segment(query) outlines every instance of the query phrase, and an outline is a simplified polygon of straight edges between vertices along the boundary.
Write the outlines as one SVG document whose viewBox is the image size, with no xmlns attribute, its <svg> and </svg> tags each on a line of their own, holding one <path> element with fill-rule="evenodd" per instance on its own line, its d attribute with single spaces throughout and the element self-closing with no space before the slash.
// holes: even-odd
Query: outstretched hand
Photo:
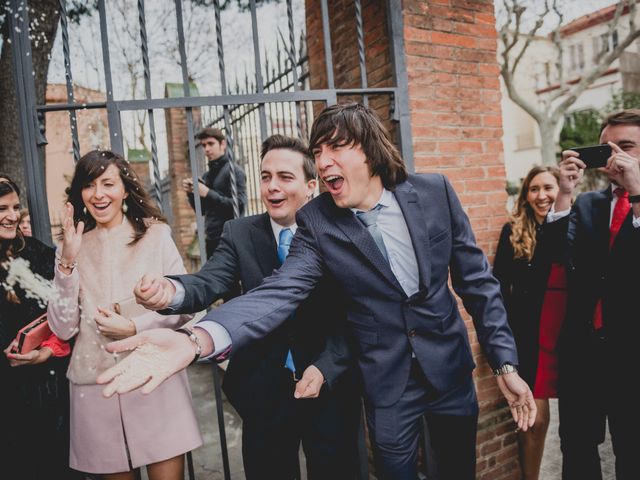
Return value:
<svg viewBox="0 0 640 480">
<path fill-rule="evenodd" d="M 533 426 L 537 412 L 537 408 L 531 391 L 528 385 L 516 372 L 511 372 L 497 377 L 498 386 L 507 400 L 514 420 L 517 424 L 519 430 L 526 431 Z"/>
<path fill-rule="evenodd" d="M 134 288 L 134 293 L 137 303 L 149 310 L 162 310 L 168 308 L 176 292 L 175 287 L 172 282 L 160 275 L 144 274 L 136 284 Z"/>
<path fill-rule="evenodd" d="M 120 341 L 110 343 L 106 347 L 108 351 L 118 353 L 128 351 L 132 351 L 130 355 L 98 376 L 97 383 L 106 385 L 102 393 L 106 397 L 110 397 L 115 393 L 122 394 L 142 387 L 142 393 L 147 394 L 151 392 L 172 375 L 188 366 L 194 357 L 194 345 L 187 336 L 169 329 L 162 328 L 148 330 Z"/>
</svg>

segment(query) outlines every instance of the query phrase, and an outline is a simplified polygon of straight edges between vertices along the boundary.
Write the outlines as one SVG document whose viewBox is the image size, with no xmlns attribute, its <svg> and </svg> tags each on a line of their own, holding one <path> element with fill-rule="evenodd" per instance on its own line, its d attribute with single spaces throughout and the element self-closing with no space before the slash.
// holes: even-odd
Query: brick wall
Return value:
<svg viewBox="0 0 640 480">
<path fill-rule="evenodd" d="M 505 173 L 501 139 L 502 131 L 494 10 L 493 0 L 404 0 L 403 5 L 404 36 L 415 168 L 417 172 L 442 172 L 451 180 L 471 221 L 479 245 L 492 259 L 500 230 L 506 219 Z M 482 355 L 469 316 L 465 315 L 477 365 L 475 377 L 481 409 L 478 433 L 478 449 L 477 478 L 481 480 L 503 480 L 519 478 L 515 427 L 489 368 Z M 329 0 L 329 7 L 336 88 L 360 87 L 354 9 L 351 0 Z M 367 55 L 368 79 L 370 86 L 390 85 L 391 73 L 385 3 L 380 1 L 363 1 L 363 10 Z M 319 1 L 307 0 L 307 36 L 312 88 L 326 88 L 321 16 Z M 388 99 L 381 97 L 372 101 L 372 106 L 388 120 Z"/>
<path fill-rule="evenodd" d="M 165 117 L 167 134 L 169 166 L 171 204 L 172 212 L 172 231 L 177 246 L 183 259 L 187 258 L 187 251 L 194 238 L 195 232 L 195 213 L 189 204 L 185 193 L 182 188 L 182 179 L 191 176 L 190 159 L 189 161 L 186 110 L 181 108 L 166 109 Z M 193 109 L 194 125 L 200 125 L 200 109 Z"/>
<path fill-rule="evenodd" d="M 355 8 L 353 0 L 329 0 L 328 5 L 330 19 L 331 43 L 333 58 L 335 88 L 357 88 L 361 86 L 355 15 Z M 362 5 L 364 40 L 366 47 L 365 52 L 368 87 L 383 87 L 393 85 L 391 60 L 386 19 L 386 3 L 378 0 L 362 0 Z M 327 81 L 320 2 L 315 0 L 306 0 L 307 24 L 307 46 L 309 54 L 310 83 L 312 89 L 327 88 Z M 375 109 L 388 126 L 393 130 L 393 126 L 389 122 L 389 104 L 387 95 L 369 96 L 370 106 Z M 339 102 L 351 100 L 362 101 L 362 96 L 345 97 L 341 96 Z M 313 111 L 317 112 L 326 106 L 318 101 Z"/>
</svg>

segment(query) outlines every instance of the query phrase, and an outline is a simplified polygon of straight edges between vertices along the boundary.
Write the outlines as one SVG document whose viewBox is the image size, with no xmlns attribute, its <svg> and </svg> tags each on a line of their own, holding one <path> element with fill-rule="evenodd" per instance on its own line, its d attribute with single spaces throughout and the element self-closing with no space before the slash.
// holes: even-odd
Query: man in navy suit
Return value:
<svg viewBox="0 0 640 480">
<path fill-rule="evenodd" d="M 98 379 L 103 383 L 114 380 L 104 391 L 107 395 L 141 386 L 148 392 L 167 377 L 167 373 L 183 368 L 194 358 L 194 352 L 217 356 L 257 340 L 282 323 L 311 292 L 322 276 L 329 275 L 347 297 L 347 325 L 355 338 L 359 366 L 363 377 L 368 425 L 374 442 L 378 476 L 383 479 L 416 479 L 417 443 L 422 418 L 426 416 L 439 479 L 463 480 L 475 478 L 475 442 L 478 407 L 472 376 L 474 365 L 465 326 L 448 283 L 449 278 L 473 319 L 479 339 L 519 428 L 526 429 L 533 424 L 536 411 L 531 391 L 516 372 L 517 356 L 512 334 L 508 326 L 497 280 L 491 275 L 487 259 L 476 245 L 469 221 L 448 181 L 441 175 L 408 175 L 403 161 L 378 117 L 369 109 L 356 103 L 327 107 L 314 121 L 310 141 L 317 168 L 328 191 L 304 206 L 296 215 L 298 229 L 285 264 L 254 291 L 213 311 L 200 322 L 191 337 L 164 330 L 149 331 L 110 346 L 117 351 L 147 344 Z M 167 295 L 158 283 L 141 284 L 138 294 L 141 301 L 152 301 Z M 136 358 L 155 356 L 157 369 L 136 369 Z"/>
<path fill-rule="evenodd" d="M 635 397 L 627 392 L 629 381 L 636 377 L 638 369 L 637 342 L 640 335 L 640 320 L 636 310 L 638 289 L 634 276 L 640 266 L 640 110 L 632 109 L 611 114 L 603 123 L 599 142 L 611 145 L 612 151 L 605 167 L 599 169 L 612 182 L 605 190 L 582 193 L 571 205 L 572 196 L 586 166 L 576 151 L 564 150 L 560 170 L 560 191 L 545 228 L 545 234 L 557 235 L 558 248 L 568 248 L 568 309 L 559 344 L 559 402 L 561 446 L 563 454 L 563 479 L 602 480 L 598 445 L 604 441 L 607 419 L 616 461 L 616 479 L 621 480 L 638 478 L 637 460 L 639 441 L 640 418 Z"/>
<path fill-rule="evenodd" d="M 314 291 L 296 310 L 293 318 L 261 339 L 233 352 L 222 387 L 228 399 L 242 418 L 242 446 L 245 477 L 249 480 L 265 479 L 292 480 L 300 478 L 299 452 L 301 443 L 305 452 L 307 476 L 313 479 L 355 480 L 358 461 L 357 440 L 360 406 L 360 395 L 344 330 L 345 308 L 334 285 L 326 280 L 320 282 Z M 200 271 L 194 274 L 153 278 L 146 276 L 145 281 L 161 281 L 164 289 L 175 292 L 169 302 L 145 304 L 147 308 L 169 314 L 198 312 L 225 295 L 240 281 L 244 293 L 256 287 L 277 268 L 284 259 L 296 229 L 295 213 L 312 198 L 317 185 L 315 165 L 306 145 L 301 140 L 274 134 L 262 142 L 259 192 L 267 213 L 231 220 L 225 223 L 219 245 Z M 299 399 L 294 398 L 294 391 L 298 391 Z"/>
</svg>

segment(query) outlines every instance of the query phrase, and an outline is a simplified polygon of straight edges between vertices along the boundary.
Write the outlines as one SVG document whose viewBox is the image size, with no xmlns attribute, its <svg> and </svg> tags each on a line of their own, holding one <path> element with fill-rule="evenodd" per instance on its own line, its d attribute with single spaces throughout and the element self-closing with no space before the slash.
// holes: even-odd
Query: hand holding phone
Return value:
<svg viewBox="0 0 640 480">
<path fill-rule="evenodd" d="M 607 144 L 600 144 L 602 145 L 597 145 L 575 148 L 570 148 L 579 154 L 579 159 L 584 162 L 587 168 L 598 168 L 605 167 L 609 158 L 612 154 L 612 148 Z"/>
</svg>

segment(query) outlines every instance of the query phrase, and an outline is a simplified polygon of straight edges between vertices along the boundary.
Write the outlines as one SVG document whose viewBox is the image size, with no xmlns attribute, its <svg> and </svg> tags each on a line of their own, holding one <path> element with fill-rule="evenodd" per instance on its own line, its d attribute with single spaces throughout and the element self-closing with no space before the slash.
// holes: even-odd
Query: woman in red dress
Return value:
<svg viewBox="0 0 640 480">
<path fill-rule="evenodd" d="M 542 226 L 558 192 L 558 170 L 554 167 L 535 167 L 530 170 L 522 184 L 510 221 L 504 225 L 496 253 L 493 272 L 500 282 L 510 325 L 513 331 L 519 355 L 519 373 L 528 384 L 533 392 L 538 411 L 534 426 L 526 432 L 519 432 L 518 440 L 523 480 L 538 480 L 549 419 L 549 398 L 557 398 L 557 341 L 566 310 L 566 283 L 564 267 L 545 240 Z"/>
</svg>

